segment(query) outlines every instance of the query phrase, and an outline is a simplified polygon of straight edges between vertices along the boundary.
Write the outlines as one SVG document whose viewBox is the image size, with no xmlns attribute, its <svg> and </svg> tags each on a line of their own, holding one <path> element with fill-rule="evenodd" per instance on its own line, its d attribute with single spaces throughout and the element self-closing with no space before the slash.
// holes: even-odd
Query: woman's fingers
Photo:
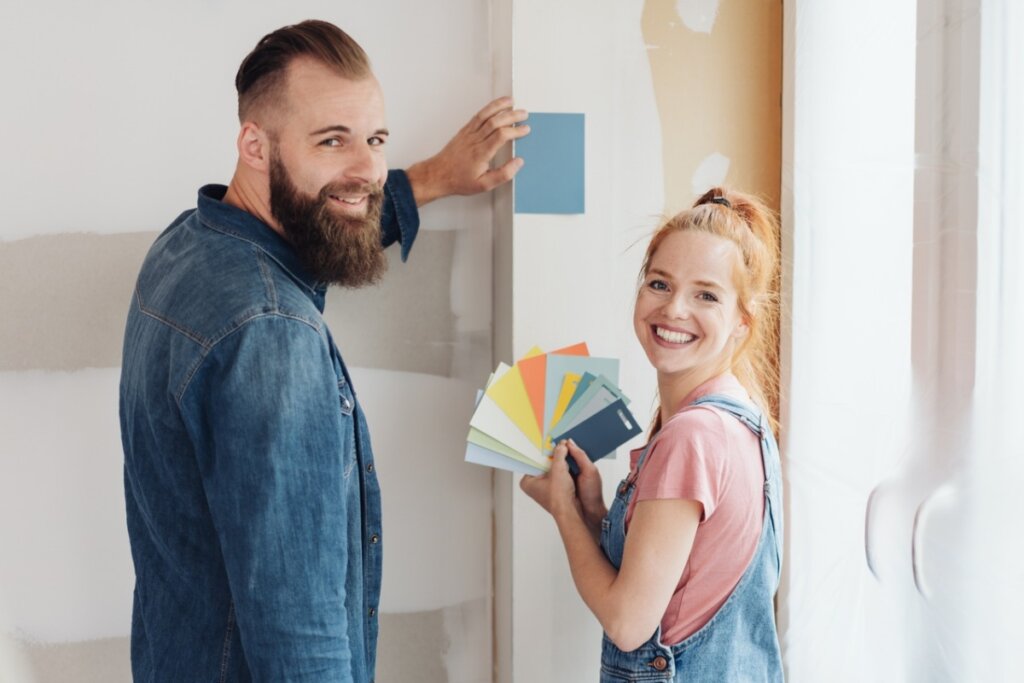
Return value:
<svg viewBox="0 0 1024 683">
<path fill-rule="evenodd" d="M 567 448 L 568 454 L 572 456 L 581 472 L 581 473 L 591 471 L 596 469 L 595 465 L 586 454 L 572 439 L 565 441 Z"/>
</svg>

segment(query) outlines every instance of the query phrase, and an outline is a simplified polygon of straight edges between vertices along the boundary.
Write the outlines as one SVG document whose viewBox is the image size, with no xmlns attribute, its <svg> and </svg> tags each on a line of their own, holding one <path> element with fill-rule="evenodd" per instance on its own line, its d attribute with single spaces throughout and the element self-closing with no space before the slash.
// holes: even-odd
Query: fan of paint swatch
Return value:
<svg viewBox="0 0 1024 683">
<path fill-rule="evenodd" d="M 571 439 L 594 460 L 607 456 L 642 430 L 628 408 L 629 400 L 617 386 L 619 365 L 618 359 L 590 356 L 586 343 L 581 342 L 549 353 L 534 348 L 513 365 L 499 364 L 478 396 L 476 411 L 471 419 L 465 460 L 469 462 L 525 474 L 541 474 L 550 468 L 549 455 L 554 444 L 563 439 Z M 577 470 L 570 458 L 570 469 Z"/>
</svg>

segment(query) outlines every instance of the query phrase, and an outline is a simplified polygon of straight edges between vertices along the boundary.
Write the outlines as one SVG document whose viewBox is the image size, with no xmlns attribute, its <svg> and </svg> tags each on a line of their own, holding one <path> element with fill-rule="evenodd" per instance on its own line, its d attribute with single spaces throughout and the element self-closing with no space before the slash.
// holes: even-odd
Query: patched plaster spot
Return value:
<svg viewBox="0 0 1024 683">
<path fill-rule="evenodd" d="M 685 25 L 693 31 L 703 33 L 710 33 L 717 17 L 720 0 L 677 0 L 676 10 Z"/>
<path fill-rule="evenodd" d="M 715 152 L 704 159 L 697 167 L 692 177 L 692 189 L 694 194 L 700 195 L 706 192 L 709 188 L 724 183 L 730 166 L 730 159 L 722 154 Z"/>
</svg>

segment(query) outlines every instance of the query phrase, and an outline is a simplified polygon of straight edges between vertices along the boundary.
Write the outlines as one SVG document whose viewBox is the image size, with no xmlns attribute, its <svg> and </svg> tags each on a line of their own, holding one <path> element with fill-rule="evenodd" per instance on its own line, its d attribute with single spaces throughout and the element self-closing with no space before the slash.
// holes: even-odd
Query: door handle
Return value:
<svg viewBox="0 0 1024 683">
<path fill-rule="evenodd" d="M 951 496 L 955 493 L 954 487 L 948 483 L 939 487 L 923 500 L 915 512 L 912 531 L 911 550 L 911 560 L 914 583 L 918 593 L 928 601 L 931 597 L 931 591 L 925 577 L 922 560 L 922 539 L 925 527 L 932 510 L 937 500 Z"/>
<path fill-rule="evenodd" d="M 872 519 L 872 511 L 876 498 L 879 493 L 882 483 L 880 483 L 873 488 L 868 497 L 865 509 L 864 534 L 864 548 L 866 564 L 869 570 L 876 580 L 881 581 L 880 577 L 876 569 L 875 563 L 872 551 L 871 537 Z"/>
</svg>

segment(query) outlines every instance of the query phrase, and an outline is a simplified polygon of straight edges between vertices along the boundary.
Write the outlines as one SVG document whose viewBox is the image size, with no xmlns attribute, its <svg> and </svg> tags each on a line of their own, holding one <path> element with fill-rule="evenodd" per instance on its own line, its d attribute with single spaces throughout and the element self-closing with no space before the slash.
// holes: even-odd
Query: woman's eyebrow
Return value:
<svg viewBox="0 0 1024 683">
<path fill-rule="evenodd" d="M 712 289 L 724 290 L 724 287 L 712 280 L 696 280 L 693 284 L 699 287 L 702 287 Z"/>
</svg>

